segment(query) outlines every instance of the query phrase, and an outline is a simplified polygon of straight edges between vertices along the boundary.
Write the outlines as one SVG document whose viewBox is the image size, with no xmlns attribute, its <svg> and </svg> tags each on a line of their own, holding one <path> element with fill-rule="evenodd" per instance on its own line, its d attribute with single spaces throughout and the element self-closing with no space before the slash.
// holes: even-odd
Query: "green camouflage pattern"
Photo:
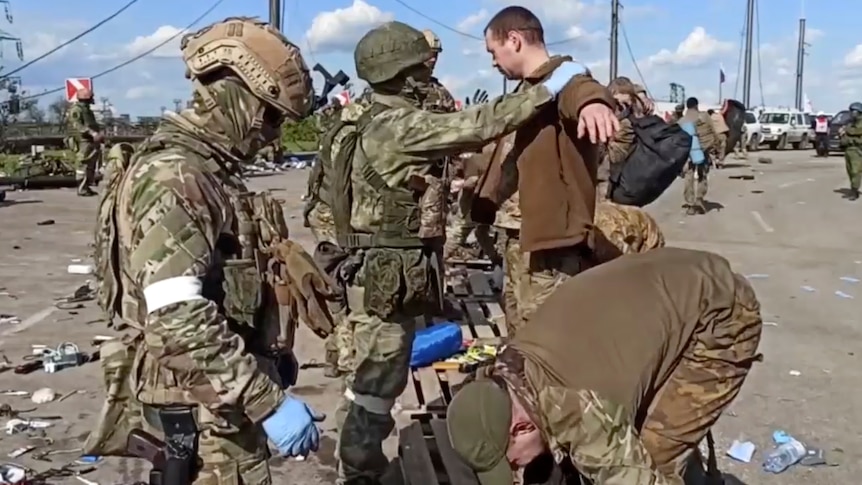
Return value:
<svg viewBox="0 0 862 485">
<path fill-rule="evenodd" d="M 95 174 L 100 154 L 99 144 L 94 141 L 88 131 L 101 131 L 89 103 L 80 101 L 73 103 L 66 114 L 66 148 L 73 152 L 76 169 L 76 176 L 79 181 L 79 192 L 83 192 L 95 183 Z"/>
<path fill-rule="evenodd" d="M 364 251 L 363 265 L 347 290 L 348 321 L 353 330 L 354 370 L 347 378 L 346 401 L 339 406 L 344 412 L 344 419 L 339 431 L 340 478 L 345 481 L 380 478 L 388 465 L 388 460 L 382 450 L 382 443 L 392 431 L 395 423 L 389 411 L 406 387 L 416 316 L 430 314 L 432 303 L 439 304 L 441 255 L 436 250 L 372 248 Z M 434 161 L 467 151 L 478 150 L 484 145 L 515 130 L 528 121 L 554 97 L 544 86 L 538 86 L 520 93 L 509 95 L 461 112 L 443 115 L 419 109 L 412 101 L 402 97 L 375 93 L 372 100 L 389 108 L 370 120 L 360 134 L 352 162 L 354 167 L 371 166 L 389 187 L 407 189 L 412 178 L 430 176 Z M 354 170 L 351 181 L 353 195 L 351 225 L 354 231 L 374 234 L 382 223 L 382 195 Z M 421 34 L 416 31 L 427 50 L 427 44 Z"/>
<path fill-rule="evenodd" d="M 642 208 L 617 204 L 607 201 L 597 203 L 595 217 L 595 225 L 605 236 L 611 242 L 624 254 L 638 253 L 665 246 L 665 238 L 657 222 Z"/>
<path fill-rule="evenodd" d="M 446 87 L 435 77 L 432 77 L 424 88 L 425 92 L 425 97 L 423 101 L 423 109 L 437 113 L 451 113 L 457 111 L 455 99 Z"/>
<path fill-rule="evenodd" d="M 845 165 L 850 185 L 851 190 L 858 191 L 862 182 L 862 118 L 858 118 L 843 128 L 840 140 L 841 146 L 845 148 Z"/>
<path fill-rule="evenodd" d="M 404 23 L 393 21 L 384 24 L 371 30 L 362 37 L 357 44 L 354 54 L 355 67 L 358 77 L 371 84 L 378 84 L 395 79 L 401 73 L 413 67 L 421 65 L 436 55 L 427 42 L 422 32 Z"/>
<path fill-rule="evenodd" d="M 96 248 L 101 305 L 117 324 L 134 327 L 136 335 L 133 356 L 118 351 L 118 361 L 132 360 L 132 366 L 116 364 L 128 376 L 110 380 L 117 393 L 144 405 L 186 404 L 197 408 L 201 431 L 199 450 L 203 465 L 200 475 L 201 483 L 270 483 L 266 439 L 258 424 L 285 399 L 274 359 L 262 356 L 291 349 L 295 322 L 280 304 L 279 281 L 267 271 L 276 246 L 287 243 L 287 228 L 279 205 L 265 193 L 250 193 L 235 175 L 240 163 L 255 156 L 254 146 L 264 146 L 278 135 L 277 127 L 254 128 L 261 102 L 238 83 L 217 81 L 208 87 L 222 107 L 226 127 L 219 124 L 222 118 L 187 110 L 180 114 L 167 114 L 155 134 L 142 143 L 126 171 L 113 178 L 100 208 L 99 226 L 102 233 Z M 204 282 L 204 295 L 212 295 L 219 300 L 202 299 L 182 301 L 148 313 L 143 289 L 157 282 L 181 276 L 198 277 Z M 101 439 L 116 435 L 108 431 L 134 421 L 137 407 L 113 400 L 110 385 L 108 402 L 90 442 L 94 454 L 107 455 L 115 447 Z M 249 153 L 235 151 L 251 132 L 265 138 L 247 145 Z M 128 390 L 116 384 L 118 379 L 128 382 Z"/>
</svg>

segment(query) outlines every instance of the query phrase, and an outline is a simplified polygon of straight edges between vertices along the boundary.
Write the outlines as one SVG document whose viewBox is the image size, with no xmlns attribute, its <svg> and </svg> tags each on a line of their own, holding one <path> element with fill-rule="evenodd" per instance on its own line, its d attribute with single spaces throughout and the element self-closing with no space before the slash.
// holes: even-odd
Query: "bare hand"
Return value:
<svg viewBox="0 0 862 485">
<path fill-rule="evenodd" d="M 615 134 L 619 129 L 619 122 L 613 110 L 603 103 L 592 103 L 582 108 L 579 115 L 578 124 L 578 137 L 583 137 L 588 134 L 591 142 L 595 144 L 596 142 L 606 143 L 613 138 Z"/>
</svg>

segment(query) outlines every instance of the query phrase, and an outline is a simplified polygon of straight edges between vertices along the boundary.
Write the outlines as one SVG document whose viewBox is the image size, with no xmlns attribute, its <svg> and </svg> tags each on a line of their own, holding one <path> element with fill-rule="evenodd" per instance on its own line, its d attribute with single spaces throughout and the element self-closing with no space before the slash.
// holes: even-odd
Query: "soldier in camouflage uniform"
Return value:
<svg viewBox="0 0 862 485">
<path fill-rule="evenodd" d="M 849 192 L 845 198 L 853 201 L 858 200 L 860 193 L 860 185 L 862 185 L 862 103 L 854 102 L 848 107 L 851 115 L 851 122 L 841 128 L 839 133 L 841 146 L 845 149 L 845 163 L 849 181 Z"/>
<path fill-rule="evenodd" d="M 569 71 L 551 77 L 544 83 L 460 113 L 442 115 L 422 109 L 431 71 L 427 63 L 434 55 L 422 32 L 400 22 L 389 22 L 368 32 L 357 44 L 354 56 L 358 76 L 370 84 L 373 93 L 370 106 L 357 121 L 353 136 L 344 140 L 335 157 L 337 167 L 350 167 L 349 190 L 334 191 L 332 208 L 339 244 L 355 262 L 346 287 L 348 318 L 354 333 L 354 371 L 347 377 L 343 418 L 339 418 L 340 480 L 345 483 L 376 483 L 388 465 L 381 445 L 395 427 L 391 411 L 397 397 L 405 390 L 417 317 L 439 313 L 443 289 L 440 271 L 445 220 L 445 200 L 435 173 L 436 160 L 476 149 L 520 127 L 547 106 L 573 74 Z"/>
<path fill-rule="evenodd" d="M 423 109 L 439 113 L 450 113 L 456 111 L 456 104 L 454 98 L 445 86 L 443 86 L 437 78 L 432 75 L 426 85 L 427 92 L 424 99 Z M 426 64 L 433 74 L 438 58 L 443 49 L 439 37 L 430 30 L 425 29 L 423 34 L 433 53 L 432 58 L 428 60 Z"/>
<path fill-rule="evenodd" d="M 557 289 L 498 356 L 495 364 L 455 394 L 447 413 L 448 434 L 454 448 L 477 473 L 481 485 L 512 485 L 514 469 L 520 469 L 549 450 L 558 464 L 567 458 L 578 472 L 595 484 L 682 485 L 687 458 L 697 451 L 698 444 L 738 394 L 754 362 L 761 358 L 757 353 L 762 327 L 759 303 L 749 282 L 731 269 L 726 259 L 711 253 L 674 248 L 665 248 L 617 259 L 573 277 Z M 608 295 L 625 304 L 607 304 Z"/>
<path fill-rule="evenodd" d="M 309 113 L 314 95 L 310 74 L 297 47 L 268 25 L 251 18 L 228 18 L 182 38 L 181 48 L 188 75 L 202 102 L 181 113 L 167 113 L 154 134 L 142 143 L 124 171 L 115 175 L 100 208 L 96 256 L 101 307 L 112 316 L 115 324 L 135 331 L 100 348 L 108 395 L 100 420 L 84 447 L 88 453 L 106 456 L 127 456 L 126 439 L 131 430 L 140 428 L 159 437 L 171 412 L 186 430 L 171 429 L 196 442 L 200 463 L 192 478 L 196 484 L 270 484 L 267 437 L 283 455 L 306 455 L 318 447 L 317 414 L 284 390 L 295 381 L 296 361 L 292 358 L 293 334 L 299 319 L 321 334 L 331 330 L 331 318 L 316 302 L 332 297 L 332 288 L 300 246 L 290 240 L 280 204 L 265 193 L 249 192 L 237 175 L 240 164 L 252 159 L 258 150 L 278 137 L 283 120 L 297 121 Z M 119 152 L 117 167 L 121 169 L 127 155 Z"/>
<path fill-rule="evenodd" d="M 704 200 L 708 190 L 708 174 L 711 161 L 718 158 L 718 144 L 712 121 L 707 113 L 699 111 L 697 98 L 689 98 L 686 103 L 687 109 L 684 115 L 677 122 L 685 129 L 693 126 L 693 132 L 689 133 L 697 137 L 704 161 L 697 162 L 692 158 L 687 162 L 683 174 L 685 182 L 684 195 L 684 204 L 688 215 L 702 214 L 706 212 Z M 693 147 L 692 152 L 696 152 Z"/>
<path fill-rule="evenodd" d="M 368 96 L 361 96 L 355 101 L 334 112 L 338 119 L 327 122 L 327 130 L 321 135 L 321 146 L 309 179 L 309 198 L 306 204 L 305 212 L 306 226 L 309 227 L 318 245 L 323 242 L 338 245 L 331 206 L 331 198 L 333 163 L 333 155 L 338 153 L 342 141 L 349 132 L 355 129 L 354 124 L 370 105 Z M 339 377 L 349 374 L 353 360 L 353 337 L 352 326 L 346 317 L 346 309 L 344 305 L 334 304 L 331 308 L 336 327 L 325 343 L 325 366 L 324 374 L 328 377 Z"/>
<path fill-rule="evenodd" d="M 97 194 L 90 187 L 95 184 L 95 177 L 96 167 L 101 153 L 100 146 L 104 140 L 104 136 L 96 120 L 91 107 L 93 103 L 93 93 L 88 89 L 82 89 L 77 92 L 77 101 L 73 103 L 66 115 L 67 127 L 66 147 L 74 153 L 76 166 L 76 177 L 79 181 L 77 192 L 79 196 L 92 196 Z"/>
</svg>

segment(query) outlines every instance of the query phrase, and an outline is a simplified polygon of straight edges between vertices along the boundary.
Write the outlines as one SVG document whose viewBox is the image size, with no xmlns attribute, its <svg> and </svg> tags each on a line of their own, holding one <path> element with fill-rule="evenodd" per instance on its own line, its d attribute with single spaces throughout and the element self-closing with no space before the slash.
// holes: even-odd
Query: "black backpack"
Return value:
<svg viewBox="0 0 862 485">
<path fill-rule="evenodd" d="M 653 202 L 669 187 L 682 171 L 689 158 L 693 139 L 677 123 L 669 124 L 656 115 L 638 118 L 630 117 L 635 137 L 634 148 L 626 160 L 610 167 L 608 197 L 612 202 L 624 205 L 642 207 Z"/>
</svg>

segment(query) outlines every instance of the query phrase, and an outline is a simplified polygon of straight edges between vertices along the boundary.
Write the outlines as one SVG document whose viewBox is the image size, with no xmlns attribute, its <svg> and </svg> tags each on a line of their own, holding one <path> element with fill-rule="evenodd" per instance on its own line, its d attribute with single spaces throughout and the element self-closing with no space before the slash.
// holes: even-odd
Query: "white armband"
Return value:
<svg viewBox="0 0 862 485">
<path fill-rule="evenodd" d="M 202 283 L 200 278 L 192 276 L 180 276 L 159 281 L 148 286 L 143 291 L 148 315 L 166 306 L 179 302 L 203 299 L 202 292 Z"/>
</svg>

